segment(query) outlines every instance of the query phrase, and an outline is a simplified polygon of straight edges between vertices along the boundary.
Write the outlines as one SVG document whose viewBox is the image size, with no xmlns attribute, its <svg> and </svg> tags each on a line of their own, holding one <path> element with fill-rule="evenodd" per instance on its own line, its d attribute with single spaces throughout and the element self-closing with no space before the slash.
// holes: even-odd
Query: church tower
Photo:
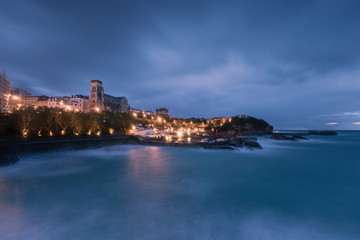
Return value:
<svg viewBox="0 0 360 240">
<path fill-rule="evenodd" d="M 103 90 L 102 82 L 99 80 L 91 80 L 91 86 L 89 98 L 90 104 L 90 110 L 93 111 L 100 111 L 104 110 L 104 88 Z"/>
</svg>

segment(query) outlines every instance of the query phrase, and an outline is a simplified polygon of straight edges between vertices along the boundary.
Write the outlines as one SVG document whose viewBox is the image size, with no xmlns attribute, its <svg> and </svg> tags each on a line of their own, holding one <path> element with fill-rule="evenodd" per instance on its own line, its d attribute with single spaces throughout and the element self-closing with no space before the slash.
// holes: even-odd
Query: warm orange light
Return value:
<svg viewBox="0 0 360 240">
<path fill-rule="evenodd" d="M 95 111 L 99 112 L 101 110 L 97 107 L 96 106 Z"/>
<path fill-rule="evenodd" d="M 28 131 L 27 129 L 24 129 L 22 132 L 23 137 L 27 137 Z"/>
<path fill-rule="evenodd" d="M 111 135 L 114 133 L 114 129 L 112 128 L 111 129 L 110 127 L 109 132 Z"/>
</svg>

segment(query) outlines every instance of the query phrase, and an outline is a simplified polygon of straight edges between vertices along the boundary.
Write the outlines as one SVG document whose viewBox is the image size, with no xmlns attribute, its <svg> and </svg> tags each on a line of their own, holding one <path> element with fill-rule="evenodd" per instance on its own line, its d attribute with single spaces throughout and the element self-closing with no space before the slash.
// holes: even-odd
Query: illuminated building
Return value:
<svg viewBox="0 0 360 240">
<path fill-rule="evenodd" d="M 144 111 L 144 114 L 147 116 L 152 116 L 155 114 L 151 111 Z"/>
<path fill-rule="evenodd" d="M 7 111 L 8 105 L 9 102 L 8 102 L 11 95 L 11 81 L 6 77 L 5 72 L 0 72 L 0 111 Z"/>
<path fill-rule="evenodd" d="M 84 112 L 88 112 L 89 110 L 89 101 L 88 97 L 81 95 L 73 95 L 71 98 L 70 97 L 66 103 L 66 105 L 67 105 L 71 107 L 71 110 L 75 111 Z"/>
<path fill-rule="evenodd" d="M 18 96 L 20 98 L 31 96 L 31 93 L 23 89 L 17 88 L 13 88 L 11 92 L 11 95 L 14 96 Z"/>
<path fill-rule="evenodd" d="M 31 94 L 25 90 L 19 88 L 15 88 L 11 92 L 11 82 L 6 78 L 5 73 L 1 72 L 0 75 L 0 110 L 2 111 L 11 112 L 21 106 L 27 107 L 32 106 L 36 107 L 43 106 L 50 108 L 61 108 L 69 111 L 86 112 L 95 111 L 99 112 L 104 110 L 112 112 L 120 112 L 129 113 L 128 100 L 124 97 L 115 97 L 104 93 L 103 83 L 99 80 L 91 80 L 90 93 L 89 97 L 81 95 L 72 95 L 71 97 L 65 96 L 54 97 L 42 96 L 31 96 Z"/>
<path fill-rule="evenodd" d="M 160 108 L 156 109 L 156 115 L 164 115 L 168 116 L 169 114 L 169 110 L 165 108 Z"/>
<path fill-rule="evenodd" d="M 134 114 L 142 114 L 143 111 L 139 109 L 135 109 L 130 107 L 130 113 L 132 114 L 136 113 Z"/>
<path fill-rule="evenodd" d="M 89 98 L 90 104 L 90 110 L 99 111 L 101 111 L 105 109 L 104 104 L 104 90 L 102 84 L 103 83 L 99 80 L 91 80 L 91 85 Z"/>
<path fill-rule="evenodd" d="M 30 96 L 26 97 L 23 97 L 21 101 L 21 102 L 25 107 L 32 106 L 36 106 L 37 104 L 38 97 L 36 96 Z"/>
<path fill-rule="evenodd" d="M 44 95 L 40 96 L 37 98 L 37 100 L 36 106 L 46 106 L 47 108 L 48 104 L 48 101 L 49 97 Z"/>
<path fill-rule="evenodd" d="M 105 110 L 112 112 L 122 112 L 129 113 L 128 101 L 127 101 L 126 97 L 116 97 L 106 94 L 104 94 L 104 102 Z"/>
<path fill-rule="evenodd" d="M 136 109 L 130 107 L 129 109 L 130 113 L 134 116 L 139 116 L 143 117 L 152 116 L 155 114 L 153 112 L 149 110 L 145 111 L 144 110 Z"/>
</svg>

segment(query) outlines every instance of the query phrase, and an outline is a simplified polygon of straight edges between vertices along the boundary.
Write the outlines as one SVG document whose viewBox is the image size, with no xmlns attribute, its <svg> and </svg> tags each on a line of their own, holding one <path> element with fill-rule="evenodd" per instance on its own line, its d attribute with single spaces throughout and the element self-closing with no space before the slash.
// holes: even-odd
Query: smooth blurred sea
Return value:
<svg viewBox="0 0 360 240">
<path fill-rule="evenodd" d="M 0 169 L 0 240 L 27 240 L 114 239 L 172 239 L 244 239 L 248 240 L 277 239 L 360 239 L 360 132 L 343 131 L 337 136 L 311 136 L 309 140 L 293 142 L 259 139 L 265 149 L 252 151 L 245 150 L 239 151 L 188 149 L 166 147 L 128 146 L 122 145 L 86 150 L 62 151 L 22 156 L 20 163 Z"/>
</svg>

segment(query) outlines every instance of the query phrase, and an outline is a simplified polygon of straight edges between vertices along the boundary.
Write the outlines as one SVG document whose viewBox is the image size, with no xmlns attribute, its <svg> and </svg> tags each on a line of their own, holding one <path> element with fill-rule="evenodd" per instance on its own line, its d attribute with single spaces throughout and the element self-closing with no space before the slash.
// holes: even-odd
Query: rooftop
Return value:
<svg viewBox="0 0 360 240">
<path fill-rule="evenodd" d="M 102 84 L 102 81 L 98 80 L 91 80 L 91 83 L 98 83 Z"/>
</svg>

